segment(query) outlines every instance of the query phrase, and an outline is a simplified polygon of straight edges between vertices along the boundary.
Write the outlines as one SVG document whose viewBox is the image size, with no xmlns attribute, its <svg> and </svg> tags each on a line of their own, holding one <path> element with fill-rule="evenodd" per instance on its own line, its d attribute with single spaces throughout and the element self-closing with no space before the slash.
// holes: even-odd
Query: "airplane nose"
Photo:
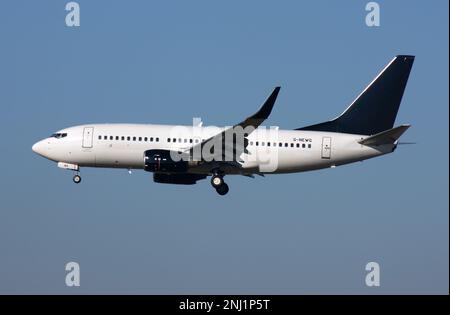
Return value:
<svg viewBox="0 0 450 315">
<path fill-rule="evenodd" d="M 36 143 L 32 146 L 32 150 L 36 153 L 40 155 L 42 155 L 42 141 L 40 141 Z"/>
</svg>

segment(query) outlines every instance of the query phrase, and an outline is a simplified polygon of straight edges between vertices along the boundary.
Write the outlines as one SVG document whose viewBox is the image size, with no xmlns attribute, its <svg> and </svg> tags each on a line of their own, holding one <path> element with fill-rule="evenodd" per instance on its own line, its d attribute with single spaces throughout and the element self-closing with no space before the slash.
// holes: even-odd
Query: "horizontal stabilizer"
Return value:
<svg viewBox="0 0 450 315">
<path fill-rule="evenodd" d="M 379 133 L 372 136 L 370 136 L 358 142 L 363 145 L 371 146 L 375 146 L 387 144 L 392 144 L 396 142 L 400 137 L 410 126 L 411 125 L 402 125 L 397 127 L 396 127 Z"/>
</svg>

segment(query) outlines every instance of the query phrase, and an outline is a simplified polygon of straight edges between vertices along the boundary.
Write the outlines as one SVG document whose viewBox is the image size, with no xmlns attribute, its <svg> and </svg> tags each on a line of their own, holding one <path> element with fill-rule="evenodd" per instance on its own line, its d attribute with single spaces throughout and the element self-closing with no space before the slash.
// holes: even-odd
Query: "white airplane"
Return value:
<svg viewBox="0 0 450 315">
<path fill-rule="evenodd" d="M 281 87 L 276 87 L 259 111 L 238 124 L 231 127 L 220 128 L 204 127 L 200 125 L 186 126 L 139 124 L 91 124 L 72 127 L 58 131 L 51 136 L 34 144 L 31 149 L 38 154 L 57 163 L 58 167 L 74 171 L 73 182 L 81 183 L 80 167 L 96 167 L 133 169 L 142 169 L 153 173 L 153 180 L 158 183 L 183 184 L 192 184 L 211 175 L 211 184 L 220 195 L 225 195 L 230 189 L 223 179 L 225 175 L 237 174 L 247 176 L 299 172 L 333 167 L 367 159 L 393 152 L 397 148 L 399 138 L 411 125 L 393 126 L 414 60 L 414 56 L 400 55 L 394 58 L 351 104 L 342 114 L 333 120 L 293 130 L 265 129 L 260 125 L 269 116 Z"/>
</svg>

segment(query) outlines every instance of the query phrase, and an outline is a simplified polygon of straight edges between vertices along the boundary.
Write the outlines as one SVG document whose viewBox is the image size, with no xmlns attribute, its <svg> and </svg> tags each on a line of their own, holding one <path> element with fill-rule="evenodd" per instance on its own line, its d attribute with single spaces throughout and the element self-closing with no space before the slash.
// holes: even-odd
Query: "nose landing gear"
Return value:
<svg viewBox="0 0 450 315">
<path fill-rule="evenodd" d="M 227 184 L 224 182 L 223 177 L 222 175 L 218 174 L 214 174 L 211 179 L 211 184 L 216 190 L 219 195 L 225 195 L 229 192 L 229 188 Z"/>
</svg>

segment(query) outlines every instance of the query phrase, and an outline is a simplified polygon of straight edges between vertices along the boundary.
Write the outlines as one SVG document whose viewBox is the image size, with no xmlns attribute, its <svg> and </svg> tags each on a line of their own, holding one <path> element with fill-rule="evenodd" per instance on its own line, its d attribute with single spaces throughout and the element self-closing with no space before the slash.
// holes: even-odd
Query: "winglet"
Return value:
<svg viewBox="0 0 450 315">
<path fill-rule="evenodd" d="M 279 87 L 275 87 L 275 88 L 271 94 L 267 99 L 259 110 L 255 114 L 248 118 L 256 119 L 260 119 L 264 120 L 268 118 L 272 110 L 281 87 L 277 86 Z"/>
<path fill-rule="evenodd" d="M 367 137 L 360 141 L 358 141 L 360 144 L 370 146 L 375 146 L 387 144 L 394 144 L 400 137 L 411 125 L 400 125 L 400 126 L 381 132 L 372 136 Z"/>
</svg>

